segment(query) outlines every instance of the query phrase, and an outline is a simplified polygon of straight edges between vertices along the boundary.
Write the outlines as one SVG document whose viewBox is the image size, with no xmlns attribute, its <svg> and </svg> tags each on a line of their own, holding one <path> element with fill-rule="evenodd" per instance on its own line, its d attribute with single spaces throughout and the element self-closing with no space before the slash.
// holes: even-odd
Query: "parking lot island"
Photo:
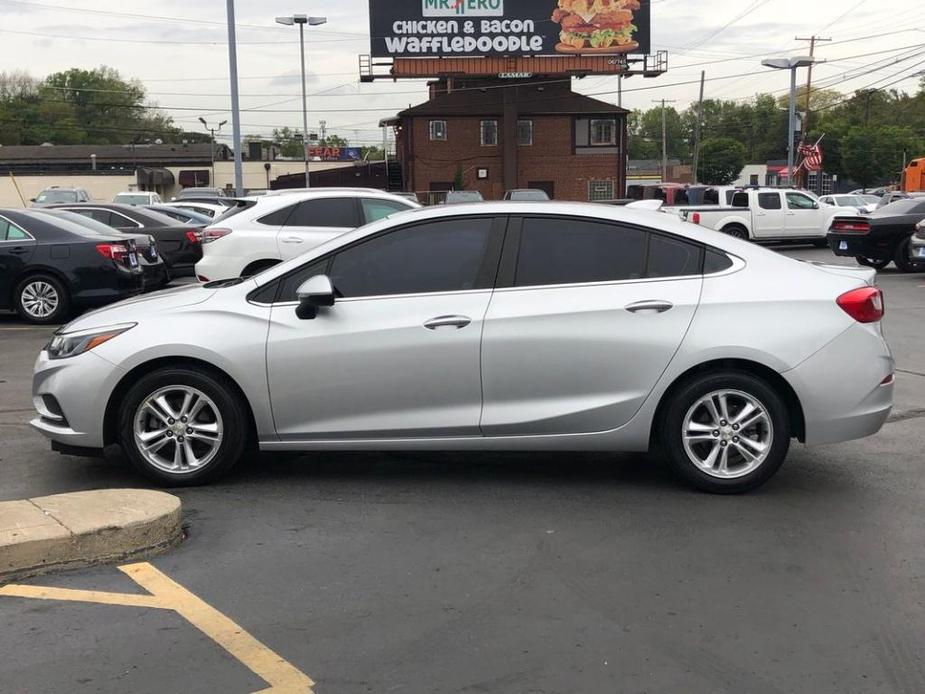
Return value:
<svg viewBox="0 0 925 694">
<path fill-rule="evenodd" d="M 181 516 L 181 503 L 178 497 L 161 492 L 139 489 L 110 489 L 46 496 L 0 503 L 0 583 L 57 570 L 107 563 L 154 554 L 171 547 L 182 539 Z"/>
</svg>

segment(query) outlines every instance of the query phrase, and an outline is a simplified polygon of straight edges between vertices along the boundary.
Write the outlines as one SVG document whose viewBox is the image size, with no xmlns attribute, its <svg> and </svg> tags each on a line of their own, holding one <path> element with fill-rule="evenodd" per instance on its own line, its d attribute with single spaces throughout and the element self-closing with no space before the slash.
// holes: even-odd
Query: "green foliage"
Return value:
<svg viewBox="0 0 925 694">
<path fill-rule="evenodd" d="M 707 139 L 702 142 L 698 170 L 698 180 L 708 184 L 719 185 L 727 185 L 736 180 L 746 163 L 746 147 L 737 140 L 725 137 Z"/>
<path fill-rule="evenodd" d="M 856 126 L 851 128 L 840 138 L 841 156 L 841 168 L 846 176 L 865 188 L 884 180 L 898 180 L 904 163 L 910 152 L 921 152 L 922 141 L 909 127 L 876 125 L 864 127 Z"/>
<path fill-rule="evenodd" d="M 40 82 L 21 72 L 0 73 L 0 144 L 34 145 L 49 142 L 56 144 L 117 144 L 131 142 L 149 142 L 160 139 L 166 142 L 182 141 L 183 132 L 174 126 L 172 120 L 156 108 L 146 105 L 146 89 L 136 80 L 125 80 L 113 68 L 101 67 L 93 70 L 72 69 L 50 75 Z"/>
</svg>

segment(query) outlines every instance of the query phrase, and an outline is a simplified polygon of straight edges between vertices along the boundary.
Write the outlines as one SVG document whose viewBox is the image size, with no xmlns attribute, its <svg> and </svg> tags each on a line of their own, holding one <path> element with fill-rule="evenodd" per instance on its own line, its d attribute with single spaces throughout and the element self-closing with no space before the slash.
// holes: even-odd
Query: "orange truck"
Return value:
<svg viewBox="0 0 925 694">
<path fill-rule="evenodd" d="M 925 158 L 913 159 L 903 172 L 901 188 L 903 192 L 920 192 L 925 191 Z"/>
</svg>

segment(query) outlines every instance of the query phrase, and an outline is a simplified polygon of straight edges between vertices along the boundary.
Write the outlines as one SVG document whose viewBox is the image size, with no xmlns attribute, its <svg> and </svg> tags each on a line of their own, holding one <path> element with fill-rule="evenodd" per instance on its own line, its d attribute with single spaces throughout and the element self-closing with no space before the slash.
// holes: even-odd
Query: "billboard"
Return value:
<svg viewBox="0 0 925 694">
<path fill-rule="evenodd" d="M 443 57 L 565 55 L 616 55 L 628 53 L 648 53 L 650 48 L 650 0 L 370 0 L 371 56 L 376 57 L 410 58 Z"/>
<path fill-rule="evenodd" d="M 355 147 L 309 146 L 307 150 L 308 159 L 316 161 L 359 161 L 362 157 L 361 148 Z"/>
</svg>

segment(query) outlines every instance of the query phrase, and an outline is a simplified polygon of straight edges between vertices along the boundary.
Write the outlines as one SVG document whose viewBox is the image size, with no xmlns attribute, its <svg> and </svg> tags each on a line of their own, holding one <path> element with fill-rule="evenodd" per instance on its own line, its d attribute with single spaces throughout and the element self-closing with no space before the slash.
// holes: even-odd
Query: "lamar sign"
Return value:
<svg viewBox="0 0 925 694">
<path fill-rule="evenodd" d="M 650 52 L 650 0 L 370 0 L 371 56 L 376 57 L 465 57 L 469 56 L 616 55 Z"/>
</svg>

